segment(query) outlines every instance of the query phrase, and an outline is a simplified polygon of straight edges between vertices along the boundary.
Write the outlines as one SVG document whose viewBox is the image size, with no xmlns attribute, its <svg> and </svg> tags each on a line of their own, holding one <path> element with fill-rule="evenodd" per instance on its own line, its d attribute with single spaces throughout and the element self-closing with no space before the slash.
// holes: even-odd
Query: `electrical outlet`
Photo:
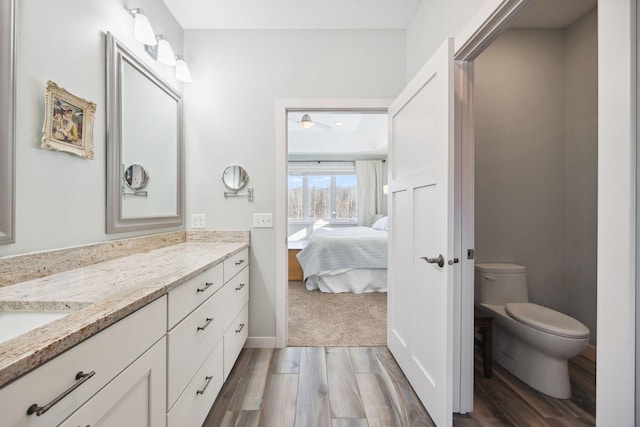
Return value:
<svg viewBox="0 0 640 427">
<path fill-rule="evenodd" d="M 194 229 L 204 229 L 205 227 L 205 214 L 192 214 L 191 217 L 191 228 Z"/>
<path fill-rule="evenodd" d="M 273 213 L 253 213 L 253 228 L 273 228 Z"/>
</svg>

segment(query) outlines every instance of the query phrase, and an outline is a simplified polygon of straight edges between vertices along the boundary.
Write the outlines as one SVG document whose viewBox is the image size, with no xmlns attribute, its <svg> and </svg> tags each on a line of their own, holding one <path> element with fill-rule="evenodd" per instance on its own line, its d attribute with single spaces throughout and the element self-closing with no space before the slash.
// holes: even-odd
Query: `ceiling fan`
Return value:
<svg viewBox="0 0 640 427">
<path fill-rule="evenodd" d="M 323 129 L 328 130 L 332 130 L 333 128 L 332 126 L 316 121 L 312 121 L 310 115 L 305 113 L 299 121 L 289 117 L 289 121 L 290 120 L 300 125 L 303 129 L 308 129 L 316 125 Z"/>
</svg>

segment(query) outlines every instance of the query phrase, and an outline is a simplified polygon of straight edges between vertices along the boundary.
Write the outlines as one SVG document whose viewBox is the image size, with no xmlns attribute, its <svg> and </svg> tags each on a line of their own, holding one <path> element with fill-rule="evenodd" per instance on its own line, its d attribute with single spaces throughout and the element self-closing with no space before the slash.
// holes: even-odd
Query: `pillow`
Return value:
<svg viewBox="0 0 640 427">
<path fill-rule="evenodd" d="M 389 217 L 385 216 L 375 222 L 372 226 L 372 228 L 377 230 L 384 231 L 388 231 L 388 218 Z"/>
</svg>

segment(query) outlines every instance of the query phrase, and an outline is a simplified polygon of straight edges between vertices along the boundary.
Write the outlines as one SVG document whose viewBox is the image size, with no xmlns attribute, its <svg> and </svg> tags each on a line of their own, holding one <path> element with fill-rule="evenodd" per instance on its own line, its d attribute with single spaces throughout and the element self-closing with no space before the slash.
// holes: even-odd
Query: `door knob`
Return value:
<svg viewBox="0 0 640 427">
<path fill-rule="evenodd" d="M 436 264 L 440 267 L 444 267 L 445 262 L 442 254 L 441 254 L 436 258 L 421 257 L 421 259 L 425 260 L 428 263 L 432 264 Z"/>
</svg>

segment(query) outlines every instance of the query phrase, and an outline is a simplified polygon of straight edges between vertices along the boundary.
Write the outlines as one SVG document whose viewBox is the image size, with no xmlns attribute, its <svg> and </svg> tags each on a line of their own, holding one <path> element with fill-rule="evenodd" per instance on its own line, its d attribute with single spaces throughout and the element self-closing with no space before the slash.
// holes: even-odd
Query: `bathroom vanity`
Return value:
<svg viewBox="0 0 640 427">
<path fill-rule="evenodd" d="M 234 241 L 184 240 L 184 242 L 47 276 L 0 288 L 0 320 L 3 314 L 45 316 L 39 321 L 47 322 L 0 343 L 0 410 L 3 426 L 76 426 L 81 425 L 174 426 L 199 425 L 203 422 L 248 336 L 249 264 L 248 231 Z"/>
</svg>

